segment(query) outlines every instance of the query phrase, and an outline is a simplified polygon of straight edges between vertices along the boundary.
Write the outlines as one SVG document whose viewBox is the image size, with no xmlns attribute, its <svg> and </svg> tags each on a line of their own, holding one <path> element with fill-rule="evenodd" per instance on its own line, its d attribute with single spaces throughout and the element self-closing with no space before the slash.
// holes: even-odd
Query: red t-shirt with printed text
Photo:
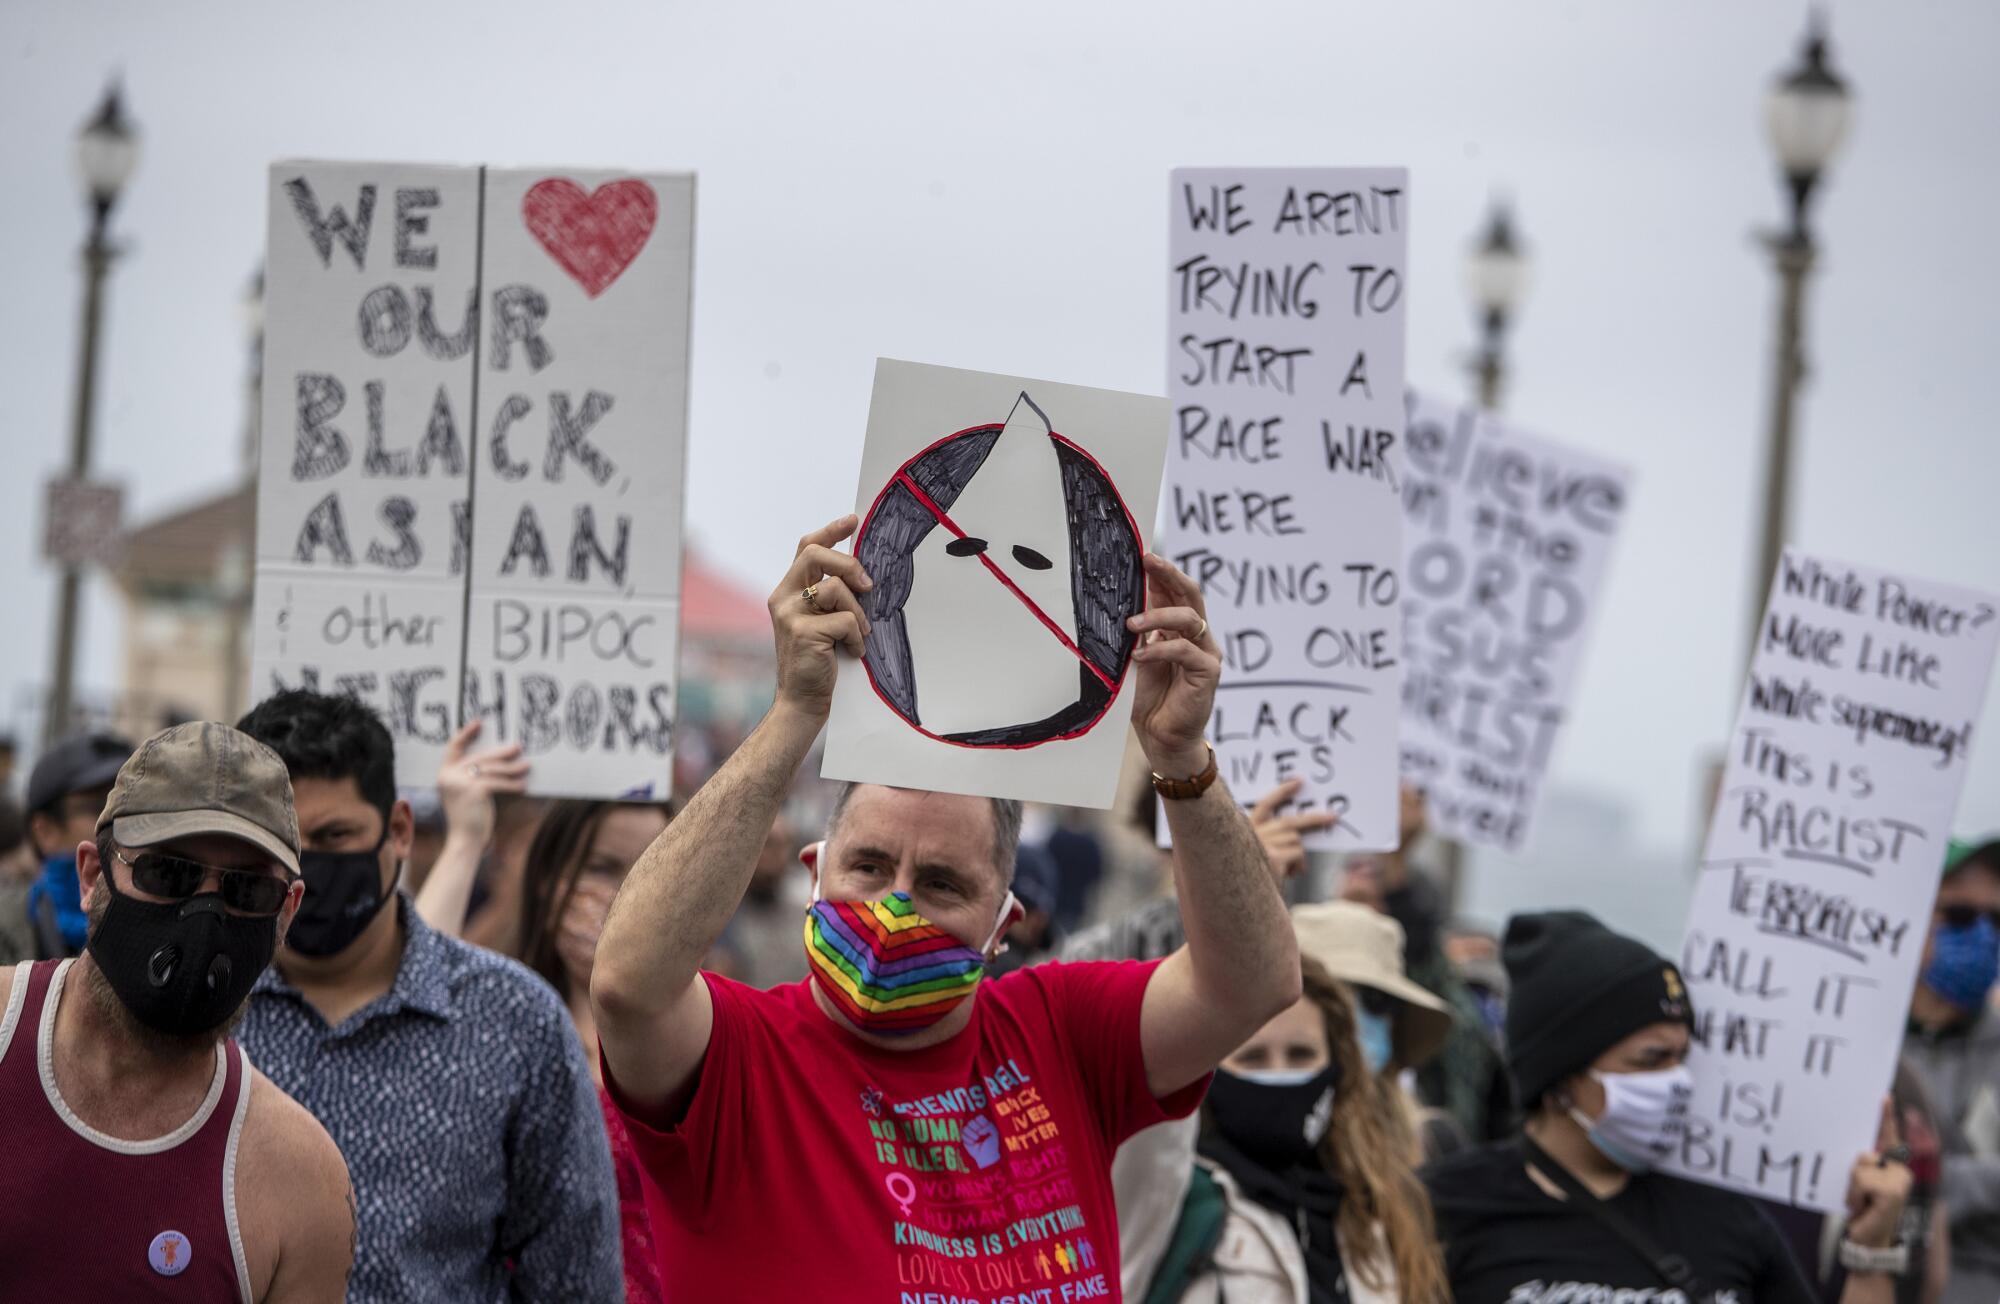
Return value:
<svg viewBox="0 0 2000 1304">
<path fill-rule="evenodd" d="M 672 1304 L 803 1299 L 820 1304 L 1059 1304 L 1121 1300 L 1110 1164 L 1118 1144 L 1143 1127 L 1193 1111 L 1206 1080 L 1159 1100 L 1148 1089 L 1139 1035 L 1142 995 L 1158 961 L 1036 965 L 979 985 L 969 1026 L 945 1043 L 909 1052 L 876 1049 L 836 1026 L 814 1001 L 809 980 L 765 992 L 707 973 L 715 1021 L 698 1084 L 681 1125 L 661 1132 L 622 1108 L 641 1162 L 666 1296 Z"/>
</svg>

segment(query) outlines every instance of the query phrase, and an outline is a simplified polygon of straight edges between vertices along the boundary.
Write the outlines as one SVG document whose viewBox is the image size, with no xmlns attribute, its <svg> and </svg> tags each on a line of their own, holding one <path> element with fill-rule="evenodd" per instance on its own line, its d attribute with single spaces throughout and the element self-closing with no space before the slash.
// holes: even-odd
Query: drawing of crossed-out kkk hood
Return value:
<svg viewBox="0 0 2000 1304">
<path fill-rule="evenodd" d="M 876 694 L 907 723 L 943 741 L 974 747 L 1025 747 L 1086 733 L 1116 698 L 1137 639 L 1124 622 L 1143 608 L 1145 591 L 1139 532 L 1110 477 L 1079 443 L 1055 431 L 1047 414 L 1023 392 L 1003 425 L 979 425 L 945 437 L 903 465 L 877 497 L 862 526 L 855 552 L 876 585 L 863 599 L 872 624 L 864 659 Z"/>
</svg>

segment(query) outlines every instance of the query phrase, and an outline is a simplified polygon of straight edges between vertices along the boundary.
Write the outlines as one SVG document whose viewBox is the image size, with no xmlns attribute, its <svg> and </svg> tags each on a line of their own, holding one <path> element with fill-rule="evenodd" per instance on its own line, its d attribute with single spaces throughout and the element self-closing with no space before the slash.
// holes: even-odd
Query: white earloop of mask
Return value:
<svg viewBox="0 0 2000 1304">
<path fill-rule="evenodd" d="M 1019 902 L 1010 889 L 1004 898 L 994 925 L 986 940 L 980 949 L 982 956 L 990 948 L 1009 922 L 1009 915 Z M 995 957 L 1008 951 L 1008 943 L 1002 942 L 998 951 L 994 952 Z"/>
<path fill-rule="evenodd" d="M 811 904 L 817 904 L 822 900 L 821 885 L 823 881 L 824 867 L 823 862 L 826 844 L 824 839 L 813 844 L 811 862 L 813 881 Z"/>
</svg>

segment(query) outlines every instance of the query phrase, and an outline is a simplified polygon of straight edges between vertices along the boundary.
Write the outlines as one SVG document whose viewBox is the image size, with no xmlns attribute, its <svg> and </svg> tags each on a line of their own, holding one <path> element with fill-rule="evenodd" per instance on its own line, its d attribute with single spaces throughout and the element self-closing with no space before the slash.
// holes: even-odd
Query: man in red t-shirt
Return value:
<svg viewBox="0 0 2000 1304">
<path fill-rule="evenodd" d="M 869 624 L 859 598 L 873 586 L 856 558 L 833 550 L 858 524 L 851 515 L 805 537 L 770 603 L 777 639 L 779 689 L 771 712 L 632 869 L 597 947 L 591 989 L 607 1083 L 639 1147 L 667 1294 L 678 1301 L 809 1299 L 822 1304 L 1041 1304 L 1120 1299 L 1117 1234 L 1108 1167 L 1118 1144 L 1141 1127 L 1193 1111 L 1214 1065 L 1300 992 L 1296 943 L 1255 833 L 1219 779 L 1203 737 L 1221 667 L 1197 585 L 1161 558 L 1145 556 L 1150 609 L 1133 619 L 1133 723 L 1165 800 L 1188 944 L 1162 962 L 1040 965 L 985 983 L 979 974 L 1018 908 L 1009 889 L 1020 818 L 1018 803 L 871 786 L 848 788 L 812 861 L 816 903 L 802 923 L 812 977 L 764 993 L 698 970 L 738 904 L 780 805 L 829 711 L 839 653 L 860 654 Z"/>
</svg>

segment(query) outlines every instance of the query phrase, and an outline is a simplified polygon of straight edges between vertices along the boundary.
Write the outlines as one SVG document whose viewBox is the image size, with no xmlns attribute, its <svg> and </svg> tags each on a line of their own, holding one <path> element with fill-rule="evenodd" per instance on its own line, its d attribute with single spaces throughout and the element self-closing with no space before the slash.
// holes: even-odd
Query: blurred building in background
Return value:
<svg viewBox="0 0 2000 1304">
<path fill-rule="evenodd" d="M 124 721 L 130 736 L 143 736 L 175 718 L 234 720 L 247 708 L 251 561 L 255 484 L 246 482 L 235 489 L 135 526 L 128 532 L 119 564 L 112 571 L 122 610 L 121 681 L 131 712 L 155 712 L 157 719 Z"/>
</svg>

